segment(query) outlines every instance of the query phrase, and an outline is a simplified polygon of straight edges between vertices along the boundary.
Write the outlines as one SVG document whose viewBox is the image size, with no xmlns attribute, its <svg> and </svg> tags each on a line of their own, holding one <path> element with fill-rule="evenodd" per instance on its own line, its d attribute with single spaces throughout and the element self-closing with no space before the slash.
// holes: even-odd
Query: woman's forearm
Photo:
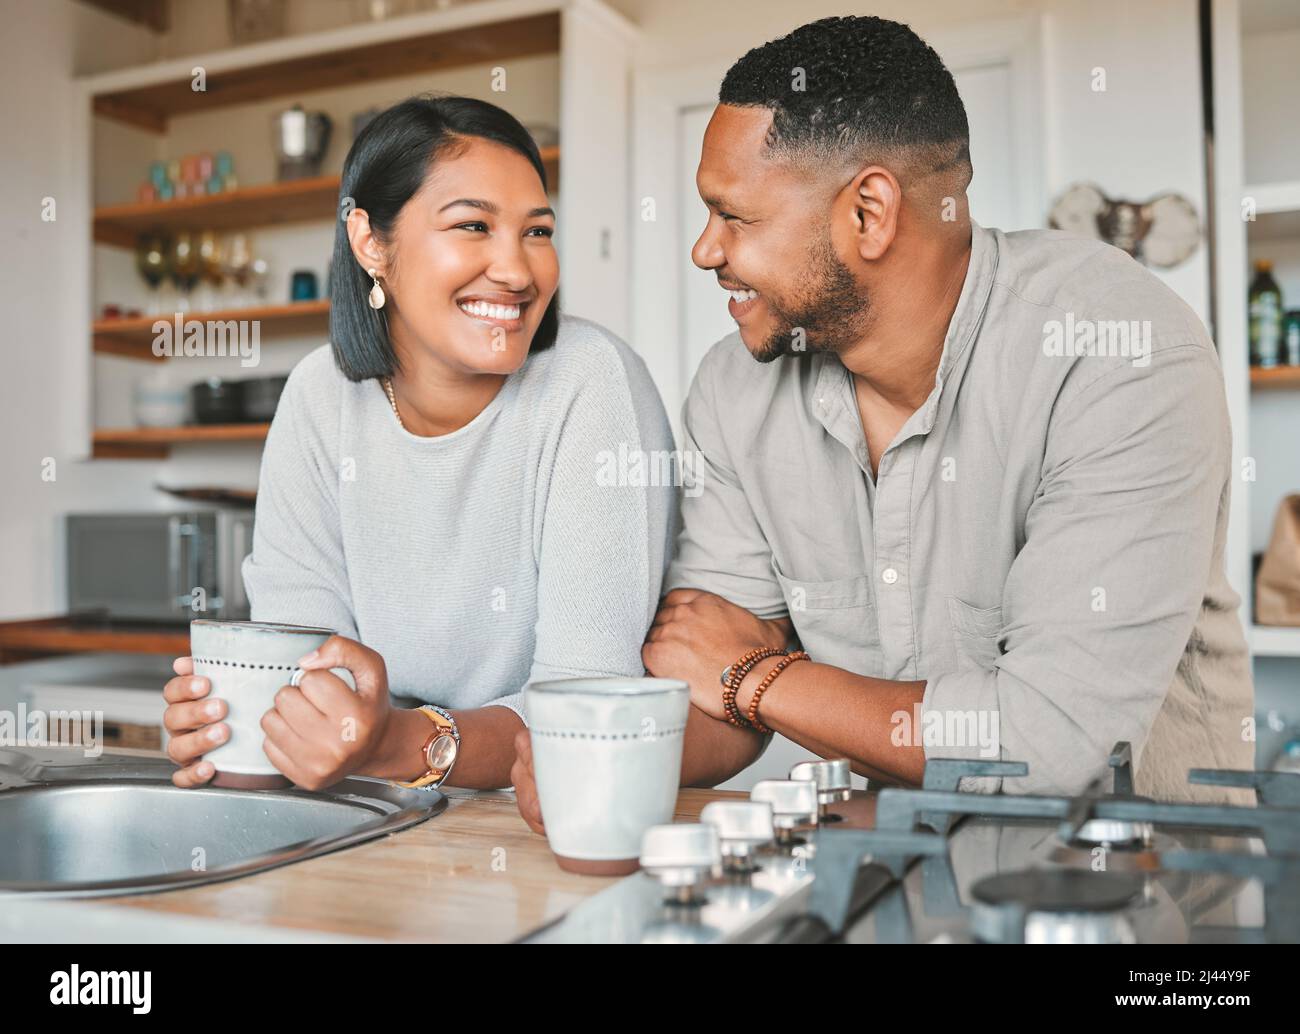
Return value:
<svg viewBox="0 0 1300 1034">
<path fill-rule="evenodd" d="M 515 756 L 513 739 L 524 723 L 515 712 L 504 706 L 490 706 L 451 712 L 460 733 L 460 745 L 456 762 L 445 785 L 481 789 L 494 789 L 511 785 L 510 772 Z M 427 770 L 420 750 L 434 728 L 429 718 L 417 709 L 394 709 L 378 750 L 356 774 L 407 782 L 419 779 Z"/>
<path fill-rule="evenodd" d="M 715 719 L 692 703 L 689 708 L 683 751 L 680 785 L 688 787 L 712 787 L 730 778 L 756 760 L 764 746 L 763 737 L 756 732 L 739 728 Z"/>
<path fill-rule="evenodd" d="M 508 787 L 512 784 L 510 773 L 515 757 L 514 738 L 519 729 L 524 728 L 524 723 L 516 712 L 505 706 L 493 705 L 479 708 L 451 712 L 458 725 L 461 739 L 458 759 L 447 782 L 454 786 L 479 789 L 492 789 Z"/>
</svg>

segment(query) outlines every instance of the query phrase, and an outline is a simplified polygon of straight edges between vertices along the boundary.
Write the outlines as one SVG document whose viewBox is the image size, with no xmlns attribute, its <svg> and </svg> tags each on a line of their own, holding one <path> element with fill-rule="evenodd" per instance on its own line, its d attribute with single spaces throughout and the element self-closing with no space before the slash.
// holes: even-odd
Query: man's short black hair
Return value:
<svg viewBox="0 0 1300 1034">
<path fill-rule="evenodd" d="M 830 17 L 804 25 L 785 36 L 749 51 L 730 68 L 721 84 L 719 104 L 766 107 L 774 113 L 766 145 L 773 155 L 819 161 L 904 154 L 919 173 L 962 167 L 970 179 L 969 130 L 965 110 L 952 76 L 934 50 L 906 25 L 876 17 Z"/>
</svg>

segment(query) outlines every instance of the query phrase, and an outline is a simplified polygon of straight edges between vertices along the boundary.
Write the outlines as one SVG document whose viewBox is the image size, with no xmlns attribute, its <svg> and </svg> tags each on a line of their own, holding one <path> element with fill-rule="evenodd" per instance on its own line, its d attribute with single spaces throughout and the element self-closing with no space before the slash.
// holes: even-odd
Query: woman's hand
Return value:
<svg viewBox="0 0 1300 1034">
<path fill-rule="evenodd" d="M 711 717 L 725 722 L 726 716 L 722 701 L 721 671 L 754 647 L 785 648 L 792 628 L 788 620 L 764 620 L 716 595 L 693 589 L 675 589 L 664 597 L 642 650 L 642 661 L 651 675 L 686 681 L 690 687 L 691 702 Z"/>
<path fill-rule="evenodd" d="M 298 786 L 312 791 L 327 787 L 361 768 L 382 743 L 393 709 L 389 695 L 385 662 L 378 653 L 351 639 L 334 635 L 317 650 L 297 662 L 306 672 L 298 687 L 286 685 L 277 692 L 273 707 L 262 717 L 261 726 L 266 735 L 263 747 L 271 763 Z M 355 692 L 340 678 L 332 673 L 330 668 L 346 668 L 356 683 Z"/>
<path fill-rule="evenodd" d="M 177 675 L 165 684 L 163 694 L 168 705 L 164 712 L 163 723 L 170 735 L 167 750 L 168 756 L 182 767 L 172 774 L 173 785 L 186 788 L 202 785 L 210 780 L 215 771 L 213 764 L 202 759 L 203 753 L 223 743 L 229 738 L 229 727 L 219 720 L 227 714 L 227 704 L 218 698 L 204 699 L 212 687 L 207 677 L 195 676 L 192 657 L 184 656 L 174 660 L 173 669 Z"/>
<path fill-rule="evenodd" d="M 511 770 L 511 780 L 515 789 L 518 809 L 521 815 L 532 830 L 540 835 L 545 833 L 533 769 L 530 734 L 526 727 L 516 732 L 515 741 L 516 758 Z"/>
</svg>

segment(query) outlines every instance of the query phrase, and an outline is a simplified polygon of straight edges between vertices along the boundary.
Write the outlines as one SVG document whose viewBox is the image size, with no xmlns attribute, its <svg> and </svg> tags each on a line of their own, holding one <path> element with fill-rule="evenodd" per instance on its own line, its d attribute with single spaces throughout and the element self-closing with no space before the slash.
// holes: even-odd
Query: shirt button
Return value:
<svg viewBox="0 0 1300 1034">
<path fill-rule="evenodd" d="M 882 578 L 885 583 L 892 585 L 898 580 L 898 573 L 894 568 L 890 567 L 885 569 L 882 573 Z"/>
</svg>

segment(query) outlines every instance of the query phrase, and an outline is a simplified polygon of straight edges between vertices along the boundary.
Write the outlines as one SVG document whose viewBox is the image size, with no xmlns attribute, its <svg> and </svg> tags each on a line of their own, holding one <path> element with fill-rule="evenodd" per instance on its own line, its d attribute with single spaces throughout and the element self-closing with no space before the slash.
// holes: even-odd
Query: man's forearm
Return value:
<svg viewBox="0 0 1300 1034">
<path fill-rule="evenodd" d="M 894 744 L 895 713 L 904 712 L 911 727 L 914 705 L 923 698 L 924 681 L 897 682 L 862 676 L 827 665 L 803 661 L 790 664 L 765 692 L 760 701 L 759 717 L 769 727 L 823 757 L 848 757 L 855 772 L 882 782 L 898 781 L 919 786 L 924 773 L 925 756 L 918 729 L 901 744 Z M 736 701 L 743 714 L 768 667 L 761 665 L 743 681 Z"/>
</svg>

